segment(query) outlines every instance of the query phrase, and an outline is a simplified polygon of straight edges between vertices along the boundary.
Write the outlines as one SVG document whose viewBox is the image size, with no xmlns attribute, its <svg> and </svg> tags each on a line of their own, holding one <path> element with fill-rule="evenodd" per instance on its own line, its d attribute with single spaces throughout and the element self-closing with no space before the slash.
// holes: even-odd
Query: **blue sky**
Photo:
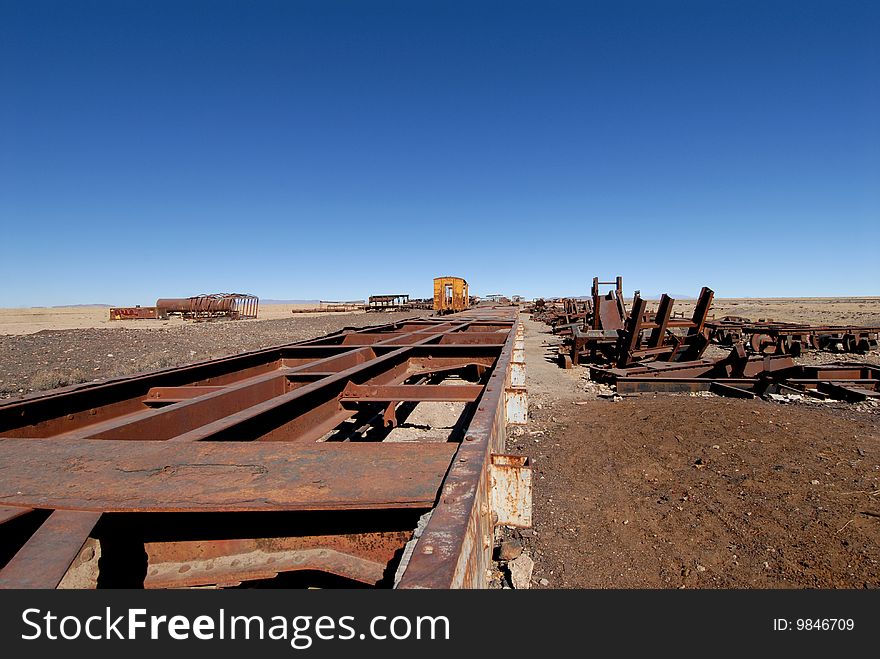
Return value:
<svg viewBox="0 0 880 659">
<path fill-rule="evenodd" d="M 158 297 L 235 290 L 270 298 L 353 299 L 390 291 L 428 297 L 434 275 L 466 276 L 473 292 L 533 295 L 586 295 L 592 277 L 622 275 L 628 291 L 694 293 L 706 284 L 723 296 L 880 295 L 880 2 L 663 2 L 342 2 L 0 1 L 0 307 L 72 303 L 151 304 Z"/>
</svg>

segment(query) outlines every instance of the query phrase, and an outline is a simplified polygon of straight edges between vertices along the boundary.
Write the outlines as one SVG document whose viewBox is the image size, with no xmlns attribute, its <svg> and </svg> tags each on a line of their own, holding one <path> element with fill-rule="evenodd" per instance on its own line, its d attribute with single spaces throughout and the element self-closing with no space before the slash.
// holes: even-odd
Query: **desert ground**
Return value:
<svg viewBox="0 0 880 659">
<path fill-rule="evenodd" d="M 99 329 L 141 329 L 145 330 L 186 325 L 191 324 L 176 315 L 166 320 L 110 320 L 109 307 L 102 305 L 83 305 L 77 306 L 14 308 L 0 308 L 0 335 L 11 335 L 30 334 L 46 330 Z M 262 304 L 259 308 L 258 318 L 254 321 L 240 321 L 244 322 L 256 322 L 268 320 L 290 319 L 294 310 L 301 311 L 295 315 L 302 317 L 311 317 L 325 315 L 321 313 L 303 312 L 301 310 L 317 308 L 317 304 Z"/>
<path fill-rule="evenodd" d="M 837 325 L 855 325 L 880 326 L 880 297 L 861 297 L 857 298 L 759 298 L 715 299 L 710 314 L 716 318 L 727 316 L 745 317 L 753 321 L 769 321 Z M 675 302 L 674 311 L 684 311 L 687 316 L 693 313 L 695 300 L 683 300 Z M 648 304 L 649 308 L 656 307 L 656 303 Z"/>
<path fill-rule="evenodd" d="M 710 316 L 717 318 L 729 315 L 746 317 L 752 320 L 770 320 L 786 322 L 807 322 L 817 324 L 880 325 L 880 297 L 857 298 L 759 298 L 715 299 Z M 0 308 L 0 335 L 14 335 L 31 334 L 46 330 L 95 329 L 126 329 L 149 330 L 193 324 L 174 315 L 167 320 L 135 320 L 115 321 L 109 319 L 109 307 L 101 305 L 60 307 Z M 302 310 L 316 308 L 317 304 L 260 304 L 257 320 L 239 321 L 250 323 L 272 320 L 341 315 L 337 313 L 306 312 Z M 677 300 L 674 309 L 691 315 L 695 303 L 693 299 Z M 656 308 L 656 301 L 649 301 L 648 309 Z M 355 316 L 365 312 L 349 312 Z"/>
<path fill-rule="evenodd" d="M 385 313 L 291 313 L 291 309 L 315 305 L 261 305 L 257 320 L 195 322 L 172 316 L 169 320 L 144 320 L 110 321 L 108 307 L 73 307 L 0 310 L 0 399 L 58 387 L 202 361 L 252 350 L 319 337 L 346 327 L 361 327 L 389 322 L 429 312 Z"/>
<path fill-rule="evenodd" d="M 878 588 L 880 581 L 880 407 L 876 403 L 785 403 L 720 398 L 710 394 L 690 395 L 647 394 L 613 398 L 588 378 L 587 368 L 559 369 L 554 356 L 559 338 L 524 314 L 530 423 L 509 429 L 507 450 L 531 456 L 534 472 L 534 529 L 506 532 L 508 544 L 534 559 L 533 588 L 630 587 L 665 588 Z M 384 323 L 429 312 L 292 314 L 290 306 L 262 306 L 259 320 L 192 323 L 183 320 L 110 322 L 108 308 L 0 310 L 0 397 L 13 398 L 44 389 L 192 362 L 320 336 L 345 328 Z M 880 325 L 880 298 L 851 299 L 716 300 L 712 314 L 784 321 L 835 324 Z M 689 314 L 694 302 L 682 301 L 675 309 Z M 495 585 L 506 584 L 502 561 Z M 880 355 L 875 351 L 858 359 L 878 362 Z M 821 359 L 841 359 L 847 356 L 828 354 Z"/>
<path fill-rule="evenodd" d="M 817 403 L 785 404 L 756 400 L 733 400 L 709 394 L 645 394 L 617 397 L 589 380 L 586 367 L 560 370 L 555 359 L 559 338 L 545 325 L 524 317 L 529 420 L 525 427 L 509 427 L 508 450 L 530 456 L 533 464 L 534 529 L 508 532 L 507 542 L 534 559 L 532 588 L 880 588 L 880 404 Z M 503 568 L 497 581 L 504 583 Z"/>
</svg>

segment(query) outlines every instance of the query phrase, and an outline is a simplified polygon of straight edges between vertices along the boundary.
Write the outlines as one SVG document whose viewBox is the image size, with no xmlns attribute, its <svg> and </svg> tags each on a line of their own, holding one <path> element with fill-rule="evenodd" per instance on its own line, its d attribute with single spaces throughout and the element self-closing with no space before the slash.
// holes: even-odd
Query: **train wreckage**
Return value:
<svg viewBox="0 0 880 659">
<path fill-rule="evenodd" d="M 182 367 L 60 389 L 0 404 L 0 463 L 2 467 L 0 519 L 0 588 L 180 587 L 258 585 L 360 585 L 402 588 L 486 587 L 496 526 L 530 526 L 531 476 L 528 458 L 504 454 L 506 424 L 525 423 L 527 415 L 522 328 L 515 308 L 477 308 L 462 313 L 385 324 Z M 451 404 L 455 416 L 441 436 L 420 436 L 407 420 L 419 405 Z"/>
<path fill-rule="evenodd" d="M 588 364 L 591 380 L 615 386 L 619 393 L 710 391 L 720 395 L 744 398 L 785 395 L 858 402 L 870 399 L 880 400 L 880 366 L 850 360 L 814 366 L 798 365 L 793 360 L 807 350 L 824 350 L 845 353 L 863 353 L 877 348 L 880 327 L 811 325 L 748 319 L 728 316 L 717 320 L 708 316 L 715 292 L 706 287 L 701 290 L 690 318 L 673 312 L 675 300 L 663 293 L 654 312 L 647 311 L 647 302 L 637 290 L 628 308 L 624 299 L 621 276 L 612 281 L 593 280 L 591 295 L 588 299 L 564 298 L 551 303 L 539 298 L 531 308 L 532 318 L 551 325 L 553 332 L 565 338 L 558 356 L 562 368 Z M 703 358 L 707 348 L 712 343 L 730 348 L 728 356 L 711 359 Z M 599 292 L 602 285 L 613 286 L 607 293 Z"/>
</svg>

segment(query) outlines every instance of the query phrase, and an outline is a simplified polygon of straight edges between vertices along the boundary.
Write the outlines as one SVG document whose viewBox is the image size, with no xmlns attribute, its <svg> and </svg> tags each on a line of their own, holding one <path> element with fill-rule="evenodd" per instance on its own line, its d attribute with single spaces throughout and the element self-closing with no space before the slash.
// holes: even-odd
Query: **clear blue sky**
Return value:
<svg viewBox="0 0 880 659">
<path fill-rule="evenodd" d="M 434 275 L 466 276 L 473 292 L 542 295 L 586 294 L 592 277 L 624 275 L 628 291 L 694 293 L 707 284 L 721 296 L 880 295 L 880 3 L 836 1 L 454 2 L 447 1 L 175 2 L 0 1 L 0 307 L 76 303 L 151 304 L 158 297 L 235 290 L 270 298 L 352 299 L 389 291 L 428 297 Z"/>
</svg>

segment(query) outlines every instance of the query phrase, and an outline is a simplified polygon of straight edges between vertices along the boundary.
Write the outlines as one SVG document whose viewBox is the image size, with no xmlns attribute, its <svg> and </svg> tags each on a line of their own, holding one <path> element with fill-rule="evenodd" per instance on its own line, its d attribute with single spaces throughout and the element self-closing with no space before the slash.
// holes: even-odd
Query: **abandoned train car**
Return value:
<svg viewBox="0 0 880 659">
<path fill-rule="evenodd" d="M 434 278 L 434 301 L 433 310 L 439 314 L 454 313 L 463 311 L 469 308 L 468 284 L 466 280 L 460 277 L 446 276 Z"/>
</svg>

